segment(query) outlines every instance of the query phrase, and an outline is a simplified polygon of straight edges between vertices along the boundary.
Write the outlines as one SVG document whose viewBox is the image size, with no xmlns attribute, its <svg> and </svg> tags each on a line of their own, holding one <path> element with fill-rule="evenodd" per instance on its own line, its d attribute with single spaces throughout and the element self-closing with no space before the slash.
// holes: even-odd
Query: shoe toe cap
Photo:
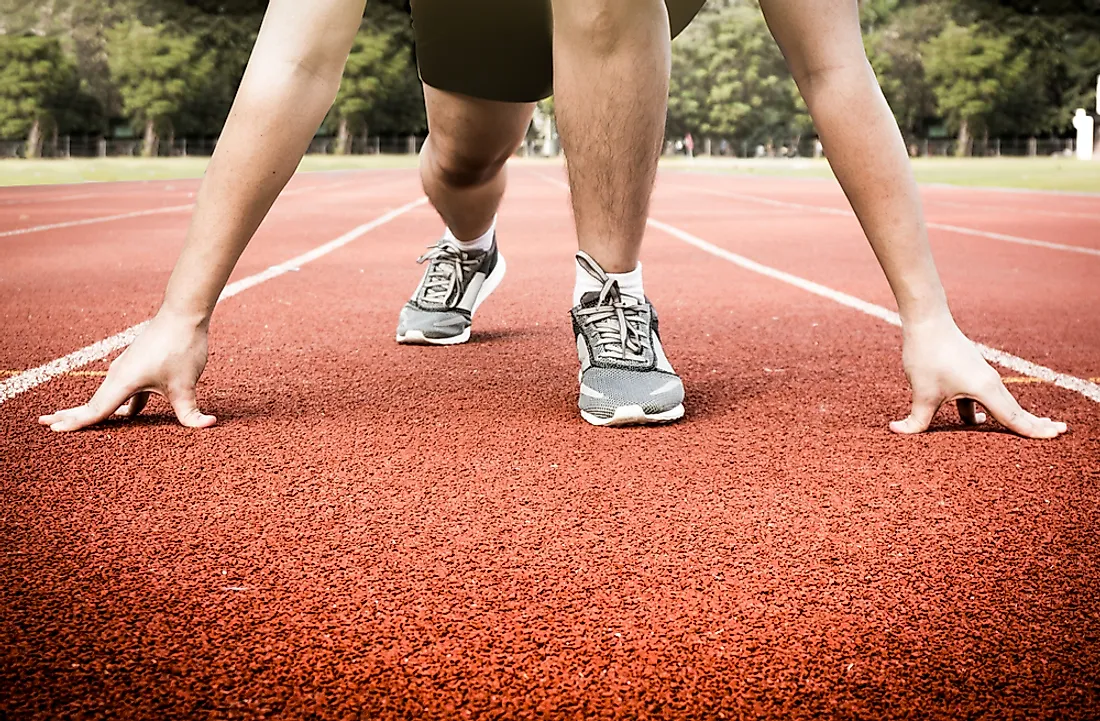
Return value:
<svg viewBox="0 0 1100 721">
<path fill-rule="evenodd" d="M 615 409 L 628 405 L 640 406 L 646 413 L 654 414 L 670 410 L 683 403 L 684 391 L 681 379 L 675 375 L 659 371 L 635 371 L 619 369 L 593 367 L 582 373 L 580 401 L 581 409 L 591 412 L 613 414 Z"/>
<path fill-rule="evenodd" d="M 410 331 L 418 331 L 428 338 L 447 338 L 457 336 L 466 330 L 470 324 L 469 319 L 461 313 L 454 311 L 427 311 L 407 306 L 402 309 L 399 319 L 398 334 L 403 335 Z"/>
</svg>

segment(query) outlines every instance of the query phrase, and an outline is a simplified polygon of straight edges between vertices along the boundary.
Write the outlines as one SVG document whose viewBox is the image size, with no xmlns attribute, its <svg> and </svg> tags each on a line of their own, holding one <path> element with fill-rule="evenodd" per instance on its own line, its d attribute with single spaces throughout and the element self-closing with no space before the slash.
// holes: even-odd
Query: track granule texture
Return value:
<svg viewBox="0 0 1100 721">
<path fill-rule="evenodd" d="M 1054 442 L 1030 442 L 989 429 L 964 432 L 945 409 L 931 434 L 893 437 L 885 426 L 908 411 L 898 330 L 871 317 L 718 259 L 653 229 L 645 246 L 647 291 L 659 309 L 666 346 L 688 389 L 688 418 L 674 426 L 620 431 L 587 427 L 575 411 L 576 365 L 568 318 L 573 239 L 565 192 L 534 169 L 514 171 L 499 231 L 510 274 L 476 319 L 473 343 L 455 348 L 405 348 L 392 342 L 398 311 L 423 270 L 412 262 L 441 229 L 426 205 L 313 262 L 224 302 L 214 318 L 211 358 L 199 398 L 221 423 L 205 433 L 185 430 L 156 402 L 141 420 L 56 436 L 34 424 L 34 416 L 86 398 L 102 377 L 65 375 L 0 405 L 0 718 L 230 718 L 1077 719 L 1100 718 L 1099 406 L 1084 396 L 1041 383 L 1010 384 L 1026 406 L 1069 422 L 1072 433 Z M 117 332 L 154 312 L 188 217 L 178 212 L 0 239 L 0 356 L 12 371 L 30 368 Z M 935 232 L 933 242 L 961 324 L 975 339 L 1082 379 L 1100 376 L 1099 257 Z M 669 174 L 661 179 L 653 217 L 760 262 L 891 308 L 887 289 L 854 219 L 696 192 L 701 187 L 797 204 L 844 206 L 834 184 Z M 300 254 L 417 197 L 415 172 L 300 178 L 301 194 L 281 200 L 236 273 L 241 278 Z M 1100 199 L 928 189 L 931 220 L 1087 247 L 1100 231 Z M 178 203 L 142 184 L 128 209 L 40 202 L 33 218 L 0 229 L 48 224 L 45 207 L 66 206 L 65 217 L 87 217 Z M 995 217 L 937 206 L 935 200 L 998 206 Z M 128 185 L 54 191 L 127 197 Z"/>
</svg>

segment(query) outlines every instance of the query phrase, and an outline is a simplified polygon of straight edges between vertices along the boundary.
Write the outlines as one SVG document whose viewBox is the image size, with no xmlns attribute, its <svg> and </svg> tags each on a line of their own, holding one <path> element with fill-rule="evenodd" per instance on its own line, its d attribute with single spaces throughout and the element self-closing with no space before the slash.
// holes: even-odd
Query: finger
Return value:
<svg viewBox="0 0 1100 721">
<path fill-rule="evenodd" d="M 976 402 L 968 398 L 964 398 L 956 400 L 956 404 L 960 418 L 965 425 L 973 426 L 984 424 L 987 419 L 986 414 L 978 411 Z"/>
<path fill-rule="evenodd" d="M 124 405 L 116 411 L 115 415 L 122 417 L 127 417 L 132 418 L 137 416 L 143 411 L 147 404 L 150 397 L 150 392 L 141 392 L 136 394 Z"/>
<path fill-rule="evenodd" d="M 1053 438 L 1065 432 L 1067 426 L 1063 423 L 1056 423 L 1048 419 L 1039 418 L 1024 410 L 1002 383 L 998 383 L 994 388 L 977 398 L 995 419 L 1010 430 L 1024 437 L 1039 439 Z"/>
<path fill-rule="evenodd" d="M 188 428 L 207 428 L 213 426 L 217 421 L 216 417 L 204 414 L 199 410 L 194 387 L 174 390 L 169 396 L 169 400 L 180 423 Z"/>
<path fill-rule="evenodd" d="M 892 422 L 889 427 L 891 431 L 901 434 L 916 434 L 926 431 L 942 401 L 926 399 L 915 399 L 910 414 L 905 420 Z"/>
<path fill-rule="evenodd" d="M 88 402 L 84 405 L 62 411 L 53 415 L 48 424 L 51 430 L 58 432 L 68 432 L 82 429 L 100 422 L 108 417 L 138 390 L 126 385 L 119 384 L 108 377 Z M 44 422 L 47 417 L 43 417 L 39 422 Z"/>
</svg>

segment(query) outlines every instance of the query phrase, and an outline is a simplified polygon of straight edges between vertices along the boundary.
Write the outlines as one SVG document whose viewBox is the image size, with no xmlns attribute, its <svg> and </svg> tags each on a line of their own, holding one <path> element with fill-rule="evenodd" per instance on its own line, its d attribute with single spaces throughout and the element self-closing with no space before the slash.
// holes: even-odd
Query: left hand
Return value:
<svg viewBox="0 0 1100 721">
<path fill-rule="evenodd" d="M 978 411 L 975 405 L 980 403 L 994 418 L 1011 431 L 1027 438 L 1042 439 L 1054 438 L 1067 431 L 1067 424 L 1042 417 L 1038 417 L 1023 409 L 1005 386 L 999 374 L 987 363 L 973 343 L 948 318 L 911 325 L 904 328 L 903 361 L 906 375 L 913 390 L 912 410 L 907 419 L 890 423 L 890 431 L 901 434 L 917 434 L 925 431 L 939 408 L 945 403 L 954 400 L 963 423 L 967 425 L 978 425 L 986 422 L 986 414 Z"/>
</svg>

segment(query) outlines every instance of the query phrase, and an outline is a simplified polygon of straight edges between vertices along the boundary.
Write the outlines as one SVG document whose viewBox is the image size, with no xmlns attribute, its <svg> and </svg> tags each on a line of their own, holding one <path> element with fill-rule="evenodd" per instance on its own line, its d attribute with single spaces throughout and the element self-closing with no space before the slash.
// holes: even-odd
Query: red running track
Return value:
<svg viewBox="0 0 1100 721">
<path fill-rule="evenodd" d="M 709 254 L 654 227 L 645 246 L 647 289 L 660 309 L 668 350 L 688 386 L 689 417 L 672 427 L 616 431 L 585 426 L 575 411 L 576 368 L 568 320 L 573 235 L 559 171 L 516 167 L 499 228 L 510 275 L 478 316 L 474 342 L 459 348 L 402 348 L 392 342 L 397 312 L 419 277 L 413 259 L 441 230 L 430 209 L 421 205 L 342 248 L 225 301 L 215 317 L 211 361 L 199 395 L 221 425 L 203 433 L 178 428 L 162 403 L 140 420 L 58 437 L 33 423 L 38 414 L 83 400 L 101 379 L 105 360 L 54 379 L 0 404 L 0 717 L 619 718 L 1096 718 L 1100 700 L 1100 564 L 1097 558 L 1100 406 L 1085 395 L 1003 371 L 1026 406 L 1069 422 L 1072 432 L 1055 442 L 1030 442 L 991 429 L 962 431 L 945 410 L 932 434 L 894 437 L 885 426 L 908 410 L 897 329 L 881 320 Z M 11 372 L 33 368 L 128 328 L 154 311 L 187 225 L 186 209 L 3 237 L 6 231 L 188 204 L 193 182 L 0 191 L 0 367 Z M 976 340 L 1077 379 L 1100 377 L 1100 256 L 935 229 L 931 238 L 959 321 Z M 845 208 L 835 183 L 669 173 L 661 177 L 653 217 L 730 252 L 889 308 L 893 301 L 853 217 L 807 207 Z M 235 276 L 242 279 L 301 254 L 419 197 L 415 172 L 302 176 L 262 229 Z M 1100 247 L 1100 198 L 926 188 L 927 211 L 933 223 L 1084 248 Z"/>
</svg>

